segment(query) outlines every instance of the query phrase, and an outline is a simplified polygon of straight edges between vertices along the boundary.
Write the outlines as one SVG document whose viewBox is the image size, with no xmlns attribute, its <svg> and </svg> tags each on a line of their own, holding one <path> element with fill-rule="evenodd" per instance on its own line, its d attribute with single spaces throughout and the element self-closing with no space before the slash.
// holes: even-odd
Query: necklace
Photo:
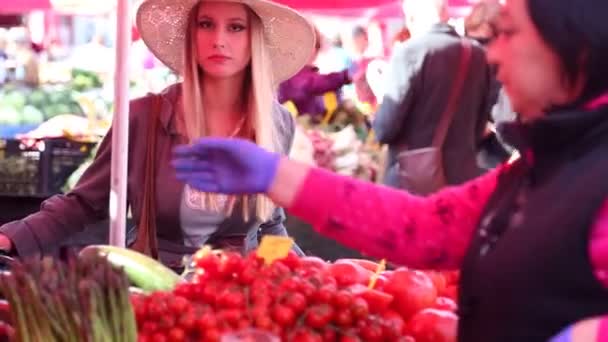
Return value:
<svg viewBox="0 0 608 342">
<path fill-rule="evenodd" d="M 230 196 L 219 194 L 208 193 L 194 189 L 187 184 L 185 185 L 185 201 L 187 206 L 191 209 L 203 211 L 224 212 L 227 216 L 231 214 L 235 200 L 235 196 Z M 241 131 L 243 129 L 246 117 L 244 115 L 237 124 L 233 132 L 227 137 L 232 138 L 237 136 Z"/>
</svg>

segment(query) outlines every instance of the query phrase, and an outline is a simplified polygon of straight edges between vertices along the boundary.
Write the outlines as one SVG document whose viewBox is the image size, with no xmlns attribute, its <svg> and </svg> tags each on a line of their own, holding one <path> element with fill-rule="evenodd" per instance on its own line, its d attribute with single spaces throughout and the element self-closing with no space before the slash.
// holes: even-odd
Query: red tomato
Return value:
<svg viewBox="0 0 608 342">
<path fill-rule="evenodd" d="M 434 271 L 425 271 L 424 273 L 430 278 L 434 285 L 437 291 L 437 293 L 442 293 L 445 289 L 447 285 L 447 282 L 443 273 L 442 272 Z"/>
<path fill-rule="evenodd" d="M 335 262 L 337 263 L 343 261 L 354 263 L 374 273 L 376 272 L 379 266 L 379 264 L 375 262 L 368 260 L 364 259 L 344 258 L 343 259 L 339 259 Z"/>
<path fill-rule="evenodd" d="M 351 261 L 344 259 L 340 259 L 342 260 L 338 260 L 331 265 L 330 266 L 330 273 L 334 275 L 339 285 L 342 285 L 337 275 L 341 275 L 343 272 L 347 274 L 354 271 L 356 275 L 356 282 L 361 284 L 368 285 L 370 278 L 374 274 L 375 270 L 372 271 L 362 266 L 358 262 Z M 340 269 L 340 265 L 346 265 L 350 266 L 350 270 L 347 268 L 341 271 Z M 352 284 L 345 284 L 342 286 L 347 286 Z M 338 267 L 338 270 L 334 270 L 335 267 Z"/>
<path fill-rule="evenodd" d="M 307 325 L 313 328 L 318 328 L 318 329 L 326 327 L 333 319 L 334 312 L 333 308 L 329 305 L 325 304 L 317 305 L 310 308 L 306 315 L 305 321 Z"/>
<path fill-rule="evenodd" d="M 357 297 L 363 298 L 367 302 L 371 313 L 380 313 L 386 311 L 389 307 L 393 301 L 393 296 L 387 293 L 379 291 L 374 289 L 370 289 L 365 286 L 361 285 L 356 285 L 349 287 L 349 290 Z"/>
<path fill-rule="evenodd" d="M 398 312 L 391 310 L 389 310 L 381 314 L 382 320 L 383 325 L 384 337 L 392 341 L 403 335 L 405 331 L 405 322 Z"/>
<path fill-rule="evenodd" d="M 272 310 L 272 319 L 280 325 L 284 327 L 288 327 L 294 325 L 296 317 L 294 311 L 290 308 L 283 305 L 276 305 Z"/>
<path fill-rule="evenodd" d="M 339 326 L 346 327 L 352 326 L 353 322 L 353 317 L 352 312 L 348 309 L 340 309 L 334 316 L 334 322 L 338 324 Z"/>
<path fill-rule="evenodd" d="M 300 258 L 300 266 L 303 268 L 312 268 L 322 270 L 326 269 L 326 268 L 328 264 L 322 259 L 318 257 L 310 256 L 307 256 Z"/>
<path fill-rule="evenodd" d="M 443 273 L 446 280 L 447 285 L 456 285 L 459 283 L 460 275 L 460 271 L 456 270 L 452 271 L 444 271 Z"/>
<path fill-rule="evenodd" d="M 307 300 L 305 296 L 300 293 L 296 292 L 288 295 L 283 303 L 290 308 L 297 314 L 301 313 L 305 309 L 307 304 Z"/>
<path fill-rule="evenodd" d="M 294 333 L 293 337 L 288 339 L 289 341 L 296 342 L 322 342 L 323 340 L 322 336 L 317 333 L 313 331 L 302 328 L 301 328 L 294 332 Z"/>
<path fill-rule="evenodd" d="M 345 290 L 341 290 L 333 294 L 332 303 L 338 308 L 349 308 L 353 301 L 353 295 L 349 292 Z"/>
<path fill-rule="evenodd" d="M 184 330 L 180 328 L 176 327 L 175 327 L 171 329 L 170 328 L 168 335 L 168 340 L 171 342 L 182 342 L 186 340 L 186 334 Z"/>
<path fill-rule="evenodd" d="M 457 339 L 457 333 L 458 317 L 452 312 L 434 309 L 424 309 L 413 316 L 407 323 L 407 332 L 418 342 L 455 342 Z"/>
<path fill-rule="evenodd" d="M 284 264 L 290 268 L 291 270 L 295 270 L 301 266 L 301 259 L 295 252 L 291 251 L 288 254 L 288 256 L 282 259 L 278 260 L 278 262 L 280 262 Z"/>
<path fill-rule="evenodd" d="M 394 272 L 388 283 L 385 287 L 385 292 L 394 295 L 393 308 L 403 316 L 406 320 L 420 310 L 433 306 L 437 296 L 436 290 L 430 278 L 421 271 L 405 270 L 399 269 Z"/>
<path fill-rule="evenodd" d="M 150 340 L 154 342 L 165 342 L 168 340 L 166 335 L 160 332 L 157 332 L 152 335 Z"/>
<path fill-rule="evenodd" d="M 272 326 L 273 322 L 271 318 L 267 315 L 256 315 L 255 318 L 255 323 L 254 321 L 255 326 L 261 329 L 265 330 L 269 330 Z"/>
<path fill-rule="evenodd" d="M 337 282 L 339 287 L 344 287 L 356 284 L 362 284 L 361 280 L 362 278 L 358 268 L 354 264 L 348 263 L 340 263 L 338 264 L 331 264 L 328 268 L 329 273 L 334 276 Z"/>
<path fill-rule="evenodd" d="M 457 305 L 455 301 L 449 298 L 445 297 L 437 297 L 435 304 L 433 308 L 441 310 L 451 311 L 452 312 L 456 312 L 457 308 Z"/>
<path fill-rule="evenodd" d="M 369 314 L 369 305 L 367 301 L 362 298 L 358 297 L 359 298 L 355 298 L 351 306 L 351 310 L 354 318 L 357 319 L 361 319 L 366 318 Z"/>
<path fill-rule="evenodd" d="M 383 330 L 381 326 L 377 323 L 375 322 L 368 322 L 368 324 L 367 324 L 360 329 L 360 335 L 364 341 L 368 341 L 372 342 L 377 341 L 383 341 Z"/>
<path fill-rule="evenodd" d="M 458 286 L 456 285 L 448 285 L 441 295 L 442 296 L 449 298 L 457 302 L 458 298 L 458 291 L 459 293 Z"/>
</svg>

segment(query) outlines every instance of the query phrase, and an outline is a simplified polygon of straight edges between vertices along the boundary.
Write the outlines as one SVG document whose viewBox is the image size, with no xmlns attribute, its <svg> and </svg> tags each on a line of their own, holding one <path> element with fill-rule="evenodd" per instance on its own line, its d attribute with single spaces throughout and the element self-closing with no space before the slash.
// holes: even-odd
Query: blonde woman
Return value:
<svg viewBox="0 0 608 342">
<path fill-rule="evenodd" d="M 160 259 L 171 267 L 179 267 L 183 255 L 191 253 L 204 244 L 247 251 L 256 247 L 260 234 L 286 235 L 283 211 L 264 196 L 214 195 L 195 190 L 177 180 L 170 162 L 173 147 L 203 137 L 237 137 L 249 140 L 264 148 L 286 155 L 290 148 L 294 127 L 290 114 L 277 103 L 274 87 L 300 70 L 310 58 L 314 47 L 314 32 L 307 20 L 291 9 L 265 0 L 198 1 L 188 0 L 146 0 L 137 12 L 137 23 L 142 39 L 158 59 L 183 77 L 183 83 L 170 86 L 161 93 L 134 100 L 130 108 L 130 124 L 128 198 L 135 222 L 140 222 L 145 205 L 146 152 L 151 145 L 147 130 L 156 123 L 154 163 L 154 200 L 156 231 L 151 240 L 157 239 Z M 101 146 L 95 160 L 72 192 L 50 198 L 42 206 L 41 211 L 26 218 L 0 227 L 0 248 L 12 251 L 20 256 L 43 253 L 55 246 L 63 239 L 83 229 L 85 225 L 106 218 L 108 209 L 110 177 L 111 141 L 109 133 Z"/>
</svg>

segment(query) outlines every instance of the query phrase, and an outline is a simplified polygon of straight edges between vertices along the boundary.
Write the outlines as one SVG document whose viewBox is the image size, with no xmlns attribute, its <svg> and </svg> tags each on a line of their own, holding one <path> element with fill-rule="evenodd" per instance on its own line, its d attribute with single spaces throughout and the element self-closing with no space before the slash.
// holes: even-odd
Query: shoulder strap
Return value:
<svg viewBox="0 0 608 342">
<path fill-rule="evenodd" d="M 156 159 L 157 131 L 162 103 L 162 99 L 160 95 L 156 95 L 153 99 L 152 108 L 150 115 L 147 133 L 147 142 L 145 166 L 143 179 L 144 183 L 144 189 L 142 210 L 138 224 L 137 233 L 137 237 L 132 246 L 133 249 L 157 259 L 158 259 L 158 245 L 156 225 Z"/>
<path fill-rule="evenodd" d="M 443 112 L 432 142 L 432 146 L 439 148 L 443 146 L 451 122 L 455 114 L 458 97 L 462 94 L 463 84 L 469 68 L 472 51 L 471 42 L 466 38 L 462 38 L 461 42 L 462 50 L 457 76 L 450 93 L 444 112 Z"/>
</svg>

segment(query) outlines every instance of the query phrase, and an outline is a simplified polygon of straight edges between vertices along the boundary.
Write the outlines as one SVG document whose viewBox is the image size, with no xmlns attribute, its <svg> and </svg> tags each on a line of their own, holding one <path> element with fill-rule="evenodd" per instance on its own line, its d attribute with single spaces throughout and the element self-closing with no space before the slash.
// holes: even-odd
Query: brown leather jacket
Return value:
<svg viewBox="0 0 608 342">
<path fill-rule="evenodd" d="M 141 214 L 143 199 L 143 179 L 147 141 L 146 136 L 149 114 L 154 108 L 154 96 L 161 96 L 162 103 L 159 113 L 160 122 L 158 126 L 156 167 L 157 171 L 156 189 L 157 193 L 157 231 L 160 257 L 163 262 L 172 266 L 180 262 L 183 255 L 193 252 L 192 248 L 184 246 L 182 232 L 180 226 L 180 202 L 184 186 L 175 178 L 174 171 L 170 164 L 172 149 L 184 141 L 184 137 L 179 134 L 176 129 L 174 105 L 177 101 L 181 90 L 180 83 L 169 87 L 158 95 L 150 95 L 131 101 L 129 120 L 129 142 L 127 199 L 131 209 L 134 222 L 138 222 Z M 86 225 L 106 219 L 108 215 L 108 209 L 110 185 L 110 168 L 112 151 L 110 130 L 100 146 L 94 161 L 84 174 L 72 192 L 64 195 L 56 195 L 43 202 L 40 211 L 23 219 L 0 226 L 0 232 L 10 238 L 18 255 L 23 256 L 42 254 L 53 249 L 64 239 L 84 229 Z M 242 211 L 235 208 L 233 215 L 225 220 L 210 239 L 221 245 L 221 237 L 230 237 L 230 243 L 234 243 L 234 237 L 241 236 L 245 252 L 256 248 L 259 234 L 287 235 L 283 223 L 285 216 L 282 209 L 278 208 L 268 222 L 260 222 L 255 220 L 243 221 Z M 282 143 L 283 152 L 287 154 L 291 146 L 294 132 L 294 123 L 290 113 L 277 102 L 272 114 L 283 136 Z"/>
</svg>

